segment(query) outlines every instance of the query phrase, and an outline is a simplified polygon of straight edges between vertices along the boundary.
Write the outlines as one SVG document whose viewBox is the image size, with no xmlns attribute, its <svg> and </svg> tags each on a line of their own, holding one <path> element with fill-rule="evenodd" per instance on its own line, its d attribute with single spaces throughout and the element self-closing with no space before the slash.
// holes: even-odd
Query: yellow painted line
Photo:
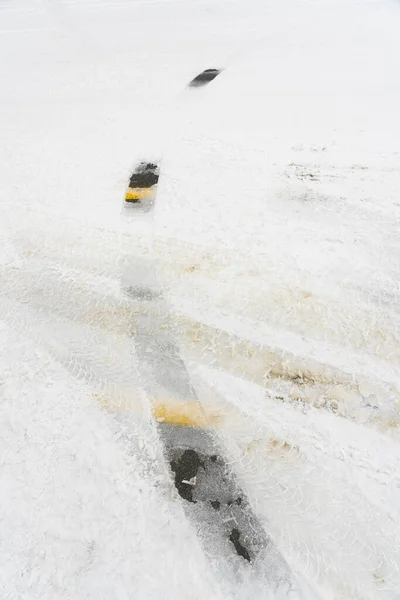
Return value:
<svg viewBox="0 0 400 600">
<path fill-rule="evenodd" d="M 154 198 L 156 191 L 156 186 L 153 186 L 149 188 L 128 188 L 125 196 L 125 200 L 127 201 L 150 200 Z"/>
<path fill-rule="evenodd" d="M 257 422 L 253 418 L 243 413 L 236 407 L 222 401 L 214 391 L 212 398 L 201 404 L 195 400 L 186 400 L 166 398 L 156 401 L 154 397 L 149 399 L 153 403 L 152 416 L 158 423 L 166 423 L 186 427 L 196 427 L 216 431 L 226 431 L 231 433 L 237 431 L 243 431 L 243 427 L 247 422 L 248 431 L 254 433 L 254 437 L 249 437 L 249 442 L 242 451 L 244 455 L 256 452 L 266 452 L 274 457 L 289 458 L 296 459 L 300 454 L 299 448 L 293 446 L 284 439 L 271 434 L 264 439 L 259 439 Z M 132 413 L 146 418 L 148 414 L 140 394 L 121 390 L 118 394 L 105 391 L 93 394 L 94 399 L 106 410 L 115 413 Z"/>
<path fill-rule="evenodd" d="M 176 399 L 169 399 L 168 401 L 158 402 L 154 403 L 152 411 L 153 416 L 157 422 L 167 423 L 169 424 L 185 426 L 194 426 L 204 428 L 209 428 L 211 424 L 200 404 L 198 401 L 192 400 L 187 401 Z"/>
<path fill-rule="evenodd" d="M 221 407 L 217 405 L 212 408 L 208 407 L 205 411 L 198 400 L 186 400 L 182 398 L 158 397 L 151 396 L 147 398 L 150 403 L 152 417 L 158 422 L 189 427 L 193 426 L 206 429 L 219 427 L 222 415 L 221 412 Z M 103 392 L 92 394 L 96 401 L 100 403 L 102 407 L 111 412 L 116 413 L 135 413 L 139 415 L 145 413 L 145 407 L 139 392 L 135 392 L 121 389 L 112 391 L 104 390 Z"/>
</svg>

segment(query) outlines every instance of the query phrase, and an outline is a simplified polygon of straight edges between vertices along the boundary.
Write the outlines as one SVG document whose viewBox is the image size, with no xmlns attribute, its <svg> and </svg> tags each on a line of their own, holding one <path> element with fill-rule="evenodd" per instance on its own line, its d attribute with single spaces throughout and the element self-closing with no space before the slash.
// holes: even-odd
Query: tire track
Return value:
<svg viewBox="0 0 400 600">
<path fill-rule="evenodd" d="M 247 580 L 255 574 L 267 589 L 283 596 L 291 591 L 298 598 L 302 597 L 299 587 L 288 566 L 252 509 L 246 495 L 236 479 L 232 468 L 223 457 L 223 453 L 209 418 L 200 403 L 175 340 L 176 320 L 172 319 L 158 279 L 151 237 L 148 236 L 149 246 L 142 256 L 133 256 L 130 267 L 125 272 L 121 282 L 126 294 L 132 298 L 140 310 L 136 316 L 135 348 L 142 387 L 152 402 L 158 430 L 178 493 L 182 499 L 183 507 L 189 520 L 195 524 L 204 549 L 211 559 L 210 563 L 219 575 L 224 574 L 238 586 L 242 576 Z M 122 218 L 127 218 L 123 211 Z"/>
</svg>

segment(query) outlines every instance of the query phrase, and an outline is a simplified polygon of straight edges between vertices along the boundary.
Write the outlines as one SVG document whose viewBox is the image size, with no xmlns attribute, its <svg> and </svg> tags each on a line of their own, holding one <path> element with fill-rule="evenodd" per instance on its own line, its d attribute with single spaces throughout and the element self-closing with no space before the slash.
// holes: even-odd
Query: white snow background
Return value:
<svg viewBox="0 0 400 600">
<path fill-rule="evenodd" d="M 252 580 L 240 591 L 211 571 L 192 525 L 186 520 L 162 458 L 162 449 L 133 365 L 130 316 L 120 288 L 123 263 L 152 240 L 159 275 L 176 323 L 176 335 L 202 403 L 226 412 L 219 433 L 227 454 L 256 511 L 297 577 L 323 600 L 393 600 L 400 597 L 399 299 L 400 225 L 400 4 L 390 0 L 213 0 L 0 0 L 0 444 L 0 600 L 256 599 L 269 596 Z M 162 173 L 153 221 L 143 219 L 136 225 L 121 219 L 122 198 L 134 161 L 149 156 L 162 157 Z M 224 67 L 220 76 L 206 88 L 184 91 L 189 80 L 205 68 Z M 112 401 L 134 396 L 142 411 L 114 410 Z"/>
</svg>

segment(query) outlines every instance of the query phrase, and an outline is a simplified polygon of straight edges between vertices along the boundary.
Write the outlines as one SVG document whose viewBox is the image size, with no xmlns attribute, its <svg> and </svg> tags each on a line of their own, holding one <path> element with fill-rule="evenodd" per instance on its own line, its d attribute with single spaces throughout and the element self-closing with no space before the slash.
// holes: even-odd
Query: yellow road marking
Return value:
<svg viewBox="0 0 400 600">
<path fill-rule="evenodd" d="M 168 401 L 162 402 L 156 402 L 153 406 L 152 415 L 159 422 L 164 422 L 170 424 L 185 426 L 195 426 L 203 428 L 209 428 L 210 424 L 203 409 L 198 401 L 192 400 L 187 401 L 176 399 L 169 399 Z"/>
<path fill-rule="evenodd" d="M 219 427 L 222 418 L 221 407 L 217 405 L 212 408 L 207 406 L 206 411 L 197 399 L 187 400 L 179 398 L 163 397 L 148 397 L 151 407 L 151 413 L 156 422 L 189 427 L 193 426 L 206 429 Z M 118 394 L 115 389 L 113 393 L 108 392 L 97 393 L 92 396 L 107 410 L 118 413 L 124 413 L 128 412 L 142 414 L 145 409 L 139 393 L 130 392 L 125 390 L 120 390 Z"/>
<path fill-rule="evenodd" d="M 154 198 L 156 190 L 156 186 L 153 186 L 149 188 L 128 188 L 126 192 L 125 199 L 127 201 L 146 200 L 150 200 Z"/>
</svg>

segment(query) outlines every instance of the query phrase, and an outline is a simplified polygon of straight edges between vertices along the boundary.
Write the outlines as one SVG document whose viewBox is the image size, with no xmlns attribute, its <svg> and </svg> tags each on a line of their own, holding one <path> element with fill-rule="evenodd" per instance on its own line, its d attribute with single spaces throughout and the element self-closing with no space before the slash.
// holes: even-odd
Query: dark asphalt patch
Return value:
<svg viewBox="0 0 400 600">
<path fill-rule="evenodd" d="M 240 488 L 234 474 L 222 456 L 212 433 L 192 427 L 187 427 L 159 424 L 158 428 L 164 443 L 165 453 L 173 474 L 175 486 L 180 496 L 184 501 L 184 507 L 190 519 L 198 523 L 204 533 L 206 549 L 218 548 L 218 553 L 224 553 L 228 560 L 236 555 L 247 562 L 253 562 L 268 545 L 269 541 L 261 524 L 255 516 L 247 499 Z M 207 529 L 203 526 L 208 523 Z"/>
<path fill-rule="evenodd" d="M 250 556 L 246 548 L 241 544 L 240 539 L 241 535 L 239 530 L 237 528 L 233 528 L 229 537 L 229 539 L 232 543 L 233 544 L 238 555 L 240 556 L 249 562 L 251 561 Z"/>
<path fill-rule="evenodd" d="M 196 479 L 199 467 L 205 465 L 200 460 L 198 453 L 192 449 L 188 449 L 183 452 L 179 459 L 170 461 L 171 470 L 175 473 L 175 485 L 180 496 L 184 499 L 190 502 L 195 502 L 193 499 L 193 489 L 196 484 Z"/>
<path fill-rule="evenodd" d="M 189 83 L 189 87 L 196 87 L 203 86 L 214 80 L 221 72 L 221 69 L 207 69 L 198 75 Z"/>
<path fill-rule="evenodd" d="M 159 177 L 159 169 L 157 165 L 153 163 L 149 162 L 141 162 L 136 168 L 130 178 L 129 187 L 132 188 L 149 188 L 158 183 Z"/>
</svg>

